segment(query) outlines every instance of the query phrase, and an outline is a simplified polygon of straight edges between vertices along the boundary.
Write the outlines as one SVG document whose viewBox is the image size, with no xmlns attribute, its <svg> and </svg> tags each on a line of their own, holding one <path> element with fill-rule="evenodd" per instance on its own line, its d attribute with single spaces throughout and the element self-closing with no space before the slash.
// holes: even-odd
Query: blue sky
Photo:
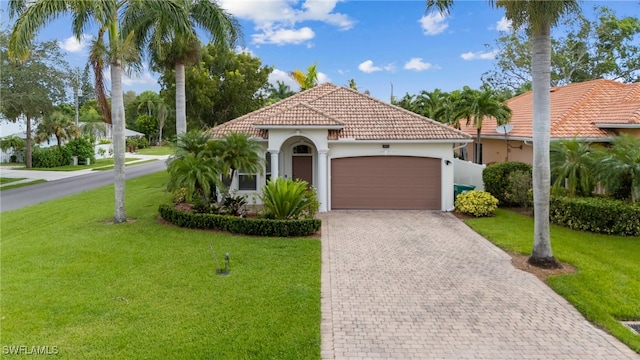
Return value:
<svg viewBox="0 0 640 360">
<path fill-rule="evenodd" d="M 449 16 L 425 12 L 425 1 L 264 0 L 260 1 L 220 0 L 220 4 L 239 19 L 244 33 L 243 49 L 260 58 L 263 64 L 275 66 L 270 81 L 282 80 L 297 90 L 297 86 L 285 73 L 295 69 L 305 69 L 316 61 L 321 82 L 328 81 L 340 85 L 347 85 L 349 79 L 355 79 L 360 91 L 369 90 L 371 95 L 385 101 L 389 101 L 392 84 L 395 96 L 438 88 L 449 92 L 467 85 L 477 89 L 481 84 L 480 75 L 493 68 L 496 53 L 485 45 L 493 46 L 501 31 L 508 31 L 509 27 L 501 9 L 492 9 L 486 0 L 468 1 L 456 1 Z M 37 40 L 57 40 L 72 66 L 84 67 L 87 59 L 87 49 L 92 33 L 87 33 L 84 41 L 79 43 L 71 36 L 69 18 L 61 18 L 41 30 Z M 613 9 L 618 17 L 640 15 L 640 5 L 637 0 L 623 1 L 582 1 L 582 7 L 587 15 L 595 5 L 604 5 Z M 125 89 L 139 93 L 145 90 L 158 91 L 157 75 L 147 72 L 124 80 Z M 2 27 L 10 26 L 6 11 L 2 11 Z M 6 10 L 5 1 L 1 9 Z"/>
</svg>

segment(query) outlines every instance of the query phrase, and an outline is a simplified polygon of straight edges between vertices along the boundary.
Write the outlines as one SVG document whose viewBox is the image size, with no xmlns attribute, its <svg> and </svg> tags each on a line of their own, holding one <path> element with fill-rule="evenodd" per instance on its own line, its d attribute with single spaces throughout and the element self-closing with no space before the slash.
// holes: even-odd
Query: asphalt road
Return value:
<svg viewBox="0 0 640 360">
<path fill-rule="evenodd" d="M 0 191 L 0 212 L 13 210 L 59 198 L 104 186 L 112 184 L 114 177 L 113 170 L 107 170 L 105 171 L 96 171 L 91 173 L 63 179 L 11 189 Z M 153 161 L 153 162 L 129 166 L 126 167 L 126 179 L 130 179 L 166 170 L 166 166 L 165 161 Z"/>
</svg>

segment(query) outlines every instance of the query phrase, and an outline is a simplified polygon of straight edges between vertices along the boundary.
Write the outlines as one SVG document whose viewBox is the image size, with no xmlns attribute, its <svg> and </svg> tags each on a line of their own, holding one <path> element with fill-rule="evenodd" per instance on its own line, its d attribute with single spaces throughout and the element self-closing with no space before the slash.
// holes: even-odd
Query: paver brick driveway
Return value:
<svg viewBox="0 0 640 360">
<path fill-rule="evenodd" d="M 327 359 L 373 359 L 378 358 L 413 359 L 640 359 L 638 355 L 616 339 L 591 325 L 567 302 L 534 276 L 511 267 L 509 256 L 478 235 L 451 214 L 425 211 L 335 211 L 323 214 L 322 243 L 323 250 L 322 289 L 322 358 Z"/>
</svg>

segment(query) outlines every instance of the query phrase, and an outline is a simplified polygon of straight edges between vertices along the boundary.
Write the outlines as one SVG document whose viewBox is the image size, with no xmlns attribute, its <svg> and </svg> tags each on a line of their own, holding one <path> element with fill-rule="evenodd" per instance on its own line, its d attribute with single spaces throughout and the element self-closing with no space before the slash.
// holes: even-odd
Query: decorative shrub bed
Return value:
<svg viewBox="0 0 640 360">
<path fill-rule="evenodd" d="M 159 206 L 159 211 L 162 218 L 178 226 L 183 227 L 201 229 L 213 229 L 227 231 L 238 234 L 264 236 L 288 237 L 307 236 L 314 234 L 320 229 L 321 223 L 320 219 L 278 220 L 259 218 L 244 218 L 226 215 L 210 214 L 203 214 L 191 213 L 175 209 L 173 206 L 164 204 Z"/>
<path fill-rule="evenodd" d="M 576 198 L 557 196 L 551 196 L 550 203 L 550 222 L 573 229 L 599 233 L 632 236 L 640 236 L 640 205 L 633 205 L 624 201 L 602 198 Z"/>
</svg>

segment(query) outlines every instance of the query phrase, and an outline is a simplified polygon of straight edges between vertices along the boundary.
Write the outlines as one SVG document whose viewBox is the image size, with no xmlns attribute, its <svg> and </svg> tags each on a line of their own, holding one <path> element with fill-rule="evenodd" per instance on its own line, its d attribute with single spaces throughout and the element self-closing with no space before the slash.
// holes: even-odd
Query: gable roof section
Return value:
<svg viewBox="0 0 640 360">
<path fill-rule="evenodd" d="M 351 139 L 356 140 L 468 140 L 471 136 L 435 121 L 393 105 L 388 104 L 352 89 L 325 83 L 287 98 L 278 102 L 210 129 L 211 136 L 219 137 L 229 132 L 243 132 L 255 137 L 268 138 L 268 127 L 293 127 L 300 128 L 318 126 L 329 128 L 329 140 Z"/>
<path fill-rule="evenodd" d="M 619 125 L 637 124 L 640 128 L 640 83 L 624 84 L 609 80 L 600 79 L 558 87 L 552 87 L 551 92 L 551 138 L 603 138 L 610 137 L 611 133 L 601 127 L 614 128 Z M 514 125 L 513 131 L 509 133 L 510 137 L 532 138 L 533 98 L 531 91 L 506 101 L 513 114 L 510 124 Z M 495 131 L 497 124 L 494 118 L 483 119 L 482 135 L 489 136 L 502 136 Z M 463 131 L 472 134 L 476 133 L 475 127 L 471 124 L 463 127 Z"/>
</svg>

